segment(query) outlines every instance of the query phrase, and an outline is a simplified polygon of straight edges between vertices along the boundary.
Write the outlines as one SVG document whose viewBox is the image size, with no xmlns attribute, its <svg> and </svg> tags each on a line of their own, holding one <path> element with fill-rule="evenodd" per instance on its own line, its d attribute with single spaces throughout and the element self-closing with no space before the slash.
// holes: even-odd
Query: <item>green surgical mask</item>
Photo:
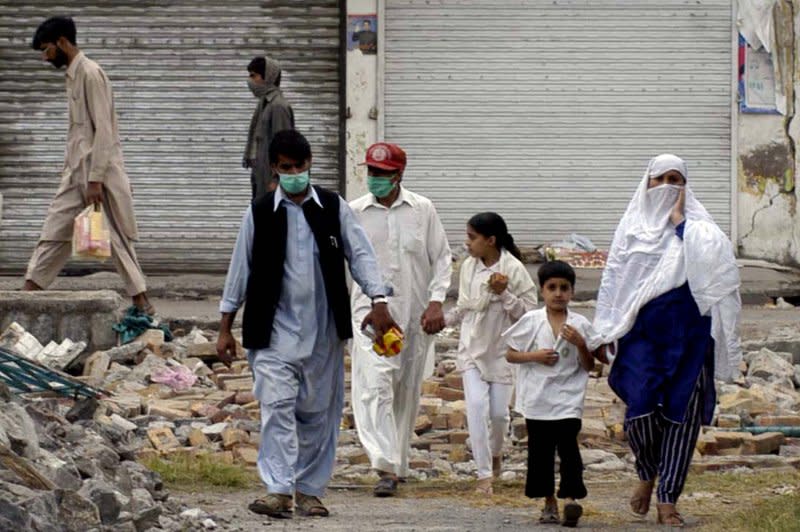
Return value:
<svg viewBox="0 0 800 532">
<path fill-rule="evenodd" d="M 368 190 L 379 199 L 387 197 L 395 188 L 397 184 L 392 182 L 393 177 L 395 176 L 387 177 L 367 176 L 367 182 Z"/>
<path fill-rule="evenodd" d="M 310 179 L 309 172 L 307 169 L 306 171 L 298 174 L 279 174 L 280 185 L 287 193 L 292 195 L 301 193 L 308 187 Z"/>
</svg>

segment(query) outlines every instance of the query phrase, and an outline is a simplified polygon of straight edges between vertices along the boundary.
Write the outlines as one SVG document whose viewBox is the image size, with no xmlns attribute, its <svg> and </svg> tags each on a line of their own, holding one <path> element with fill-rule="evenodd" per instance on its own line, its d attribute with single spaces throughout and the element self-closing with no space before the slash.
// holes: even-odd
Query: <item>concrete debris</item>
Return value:
<svg viewBox="0 0 800 532">
<path fill-rule="evenodd" d="M 44 346 L 30 333 L 14 321 L 0 336 L 0 346 L 7 348 L 20 356 L 51 369 L 62 370 L 68 367 L 78 357 L 83 353 L 87 346 L 86 342 L 74 342 L 69 339 L 65 339 L 59 344 L 53 341 Z"/>
<path fill-rule="evenodd" d="M 253 393 L 253 378 L 240 345 L 240 357 L 229 368 L 218 361 L 213 333 L 196 330 L 165 343 L 158 334 L 146 334 L 128 345 L 92 352 L 74 368 L 81 379 L 111 394 L 96 401 L 0 396 L 0 496 L 9 502 L 10 513 L 2 513 L 16 528 L 47 528 L 47 523 L 71 523 L 82 529 L 144 530 L 149 527 L 170 530 L 225 530 L 227 524 L 199 509 L 173 506 L 158 476 L 135 461 L 152 457 L 203 456 L 219 462 L 256 466 L 260 437 L 259 404 Z M 784 327 L 763 340 L 747 342 L 743 379 L 737 384 L 718 384 L 719 402 L 712 427 L 705 428 L 698 442 L 694 471 L 703 471 L 747 467 L 800 467 L 800 439 L 786 436 L 773 427 L 800 427 L 800 360 L 800 338 L 797 332 Z M 474 479 L 475 467 L 470 448 L 462 381 L 455 367 L 458 330 L 449 328 L 437 338 L 435 375 L 425 380 L 411 444 L 411 479 Z M 580 440 L 587 476 L 635 471 L 623 430 L 625 406 L 616 397 L 603 376 L 589 379 Z M 369 482 L 377 479 L 358 440 L 348 392 L 340 433 L 335 480 Z M 517 480 L 525 477 L 528 439 L 524 419 L 513 412 L 511 430 L 504 446 L 502 480 Z M 16 323 L 0 336 L 0 345 L 12 345 L 28 353 L 46 349 Z M 743 428 L 759 426 L 770 432 L 754 435 Z"/>
</svg>

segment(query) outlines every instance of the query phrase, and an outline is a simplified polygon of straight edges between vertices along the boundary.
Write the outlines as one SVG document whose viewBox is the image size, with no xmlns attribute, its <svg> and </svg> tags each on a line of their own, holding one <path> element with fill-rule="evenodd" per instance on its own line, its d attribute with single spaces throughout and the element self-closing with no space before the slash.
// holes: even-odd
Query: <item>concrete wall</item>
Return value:
<svg viewBox="0 0 800 532">
<path fill-rule="evenodd" d="M 796 147 L 800 131 L 800 125 L 795 116 L 795 109 L 799 108 L 800 88 L 800 0 L 779 0 L 774 16 L 778 54 L 773 54 L 785 74 L 783 83 L 777 80 L 787 97 L 787 115 L 738 114 L 738 245 L 740 257 L 761 259 L 794 266 L 800 266 L 800 215 L 797 208 L 800 193 L 796 185 L 800 162 Z"/>
<path fill-rule="evenodd" d="M 347 51 L 347 105 L 349 112 L 346 128 L 347 159 L 346 164 L 346 199 L 352 200 L 366 193 L 366 169 L 357 165 L 363 161 L 367 148 L 376 141 L 377 131 L 377 91 L 377 55 L 365 55 L 357 49 Z M 349 0 L 347 3 L 348 15 L 356 15 L 377 14 L 377 0 Z"/>
<path fill-rule="evenodd" d="M 87 351 L 104 350 L 117 345 L 117 334 L 112 329 L 112 325 L 120 320 L 125 308 L 125 302 L 117 293 L 107 290 L 100 291 L 46 291 L 38 292 L 0 291 L 0 332 L 4 331 L 12 322 L 16 322 L 33 335 L 43 346 L 52 340 L 59 343 L 66 339 L 76 342 L 83 341 L 87 343 Z"/>
</svg>

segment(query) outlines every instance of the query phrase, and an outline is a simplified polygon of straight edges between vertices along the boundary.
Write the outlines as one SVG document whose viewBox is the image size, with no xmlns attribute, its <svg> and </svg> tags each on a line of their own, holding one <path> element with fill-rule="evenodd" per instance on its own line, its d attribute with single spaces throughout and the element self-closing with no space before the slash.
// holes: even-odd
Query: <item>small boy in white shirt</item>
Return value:
<svg viewBox="0 0 800 532">
<path fill-rule="evenodd" d="M 575 527 L 582 513 L 582 507 L 575 500 L 586 497 L 587 493 L 582 477 L 583 466 L 577 441 L 581 420 L 588 375 L 594 364 L 592 354 L 587 346 L 587 340 L 594 335 L 589 321 L 581 315 L 568 311 L 568 305 L 574 292 L 575 272 L 566 262 L 554 261 L 543 264 L 537 273 L 545 308 L 529 311 L 502 335 L 508 346 L 507 361 L 517 365 L 515 410 L 525 417 L 528 434 L 528 467 L 525 494 L 531 498 L 545 497 L 540 523 L 560 523 L 556 496 L 565 500 L 563 526 Z M 560 458 L 560 487 L 555 494 L 554 459 L 556 450 Z"/>
</svg>

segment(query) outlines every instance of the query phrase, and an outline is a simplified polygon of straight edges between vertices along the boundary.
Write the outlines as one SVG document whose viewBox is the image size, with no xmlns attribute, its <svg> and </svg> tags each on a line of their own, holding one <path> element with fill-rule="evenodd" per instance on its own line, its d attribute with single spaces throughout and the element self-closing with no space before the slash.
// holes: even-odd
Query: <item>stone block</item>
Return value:
<svg viewBox="0 0 800 532">
<path fill-rule="evenodd" d="M 448 430 L 448 415 L 442 414 L 438 414 L 432 418 L 432 430 Z"/>
<path fill-rule="evenodd" d="M 717 443 L 717 447 L 720 452 L 725 449 L 737 448 L 743 444 L 746 441 L 752 438 L 751 434 L 747 432 L 726 432 L 716 431 L 709 433 L 713 436 Z"/>
<path fill-rule="evenodd" d="M 190 431 L 188 436 L 188 440 L 189 444 L 193 447 L 203 447 L 209 445 L 210 441 L 208 437 L 203 433 L 201 429 L 195 428 Z"/>
<path fill-rule="evenodd" d="M 245 444 L 249 442 L 249 434 L 243 430 L 231 428 L 227 428 L 221 433 L 223 446 L 226 450 L 230 450 L 235 446 L 241 444 Z"/>
<path fill-rule="evenodd" d="M 452 444 L 465 444 L 469 437 L 469 433 L 466 431 L 453 431 L 449 433 L 449 442 Z"/>
<path fill-rule="evenodd" d="M 466 428 L 466 416 L 465 412 L 459 410 L 455 410 L 447 414 L 447 428 L 451 430 L 461 430 Z"/>
<path fill-rule="evenodd" d="M 469 459 L 469 454 L 465 445 L 453 445 L 449 454 L 448 455 L 448 460 L 453 463 L 458 463 L 467 462 Z"/>
<path fill-rule="evenodd" d="M 181 446 L 174 434 L 169 428 L 164 427 L 162 428 L 152 428 L 147 431 L 147 435 L 149 440 L 155 449 L 162 452 Z"/>
<path fill-rule="evenodd" d="M 422 388 L 422 395 L 427 396 L 437 396 L 438 390 L 442 383 L 441 379 L 430 378 L 423 381 Z"/>
<path fill-rule="evenodd" d="M 415 427 L 414 431 L 417 435 L 422 434 L 429 431 L 433 428 L 433 424 L 430 418 L 426 415 L 421 415 L 416 418 Z"/>
<path fill-rule="evenodd" d="M 172 420 L 182 418 L 187 418 L 192 417 L 192 413 L 188 409 L 180 409 L 175 407 L 180 406 L 184 403 L 171 402 L 166 400 L 150 400 L 147 405 L 147 414 L 150 415 L 163 417 Z"/>
<path fill-rule="evenodd" d="M 742 453 L 746 455 L 756 455 L 777 453 L 780 447 L 784 442 L 784 435 L 779 432 L 766 433 L 754 435 L 749 439 L 744 441 L 742 445 Z"/>
<path fill-rule="evenodd" d="M 420 400 L 420 412 L 425 414 L 431 417 L 437 415 L 439 411 L 443 406 L 443 402 L 441 398 L 437 397 L 422 397 Z"/>
<path fill-rule="evenodd" d="M 234 403 L 240 405 L 246 405 L 257 400 L 252 392 L 253 391 L 244 391 L 236 393 Z"/>
<path fill-rule="evenodd" d="M 369 457 L 363 449 L 354 447 L 349 449 L 343 449 L 340 453 L 342 458 L 344 458 L 350 465 L 369 464 L 370 462 Z"/>
<path fill-rule="evenodd" d="M 229 423 L 222 422 L 203 427 L 201 430 L 203 434 L 207 436 L 210 440 L 215 441 L 222 441 L 222 433 L 229 427 Z"/>
<path fill-rule="evenodd" d="M 463 381 L 461 373 L 451 373 L 446 375 L 444 379 L 445 385 L 447 387 L 463 391 Z"/>
<path fill-rule="evenodd" d="M 257 465 L 259 453 L 257 449 L 250 447 L 238 447 L 233 450 L 234 457 L 237 462 L 242 463 L 249 466 L 253 466 Z"/>
<path fill-rule="evenodd" d="M 164 331 L 160 329 L 148 329 L 134 340 L 145 345 L 145 347 L 151 351 L 156 355 L 161 356 L 162 354 L 162 347 L 165 342 L 165 338 Z"/>
<path fill-rule="evenodd" d="M 717 440 L 713 435 L 709 434 L 701 434 L 698 439 L 696 447 L 700 454 L 705 455 L 715 455 L 718 453 Z"/>
<path fill-rule="evenodd" d="M 717 418 L 717 426 L 721 428 L 739 428 L 742 426 L 741 417 L 736 414 L 720 414 Z"/>
<path fill-rule="evenodd" d="M 755 420 L 756 425 L 761 426 L 789 426 L 796 427 L 800 426 L 800 415 L 759 415 Z"/>
<path fill-rule="evenodd" d="M 437 393 L 438 397 L 445 401 L 455 401 L 464 400 L 464 394 L 463 390 L 452 388 L 445 386 L 439 388 Z"/>
<path fill-rule="evenodd" d="M 527 436 L 527 428 L 525 419 L 518 418 L 511 421 L 511 433 L 513 438 L 517 440 L 521 440 Z"/>
<path fill-rule="evenodd" d="M 110 365 L 111 359 L 107 352 L 103 351 L 96 351 L 87 358 L 84 364 L 83 375 L 90 378 L 95 382 L 101 382 Z"/>
<path fill-rule="evenodd" d="M 431 469 L 432 465 L 430 460 L 419 458 L 414 459 L 409 459 L 409 467 L 412 469 Z"/>
</svg>

